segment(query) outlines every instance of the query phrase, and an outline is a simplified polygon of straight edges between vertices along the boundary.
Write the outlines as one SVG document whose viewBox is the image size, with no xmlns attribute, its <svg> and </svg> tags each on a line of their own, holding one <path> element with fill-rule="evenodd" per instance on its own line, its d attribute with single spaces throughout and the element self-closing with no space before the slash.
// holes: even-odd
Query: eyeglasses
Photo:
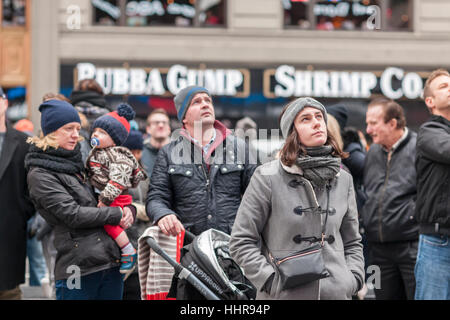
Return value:
<svg viewBox="0 0 450 320">
<path fill-rule="evenodd" d="M 0 98 L 7 99 L 7 98 L 5 94 L 1 94 L 3 95 L 0 95 Z"/>
<path fill-rule="evenodd" d="M 149 124 L 152 125 L 157 125 L 162 124 L 164 126 L 168 125 L 170 123 L 167 121 L 150 121 Z"/>
</svg>

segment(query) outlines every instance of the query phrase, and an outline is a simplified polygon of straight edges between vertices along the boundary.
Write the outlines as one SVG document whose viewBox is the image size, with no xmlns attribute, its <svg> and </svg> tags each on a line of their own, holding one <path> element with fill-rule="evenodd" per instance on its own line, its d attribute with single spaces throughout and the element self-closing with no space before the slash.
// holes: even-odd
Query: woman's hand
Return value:
<svg viewBox="0 0 450 320">
<path fill-rule="evenodd" d="M 159 220 L 157 224 L 160 229 L 164 234 L 169 235 L 176 236 L 184 230 L 184 228 L 182 224 L 174 214 L 170 214 L 170 215 L 165 216 Z"/>
<path fill-rule="evenodd" d="M 99 201 L 97 207 L 100 207 L 98 208 L 102 207 L 106 207 L 106 205 L 101 201 Z"/>
<path fill-rule="evenodd" d="M 130 227 L 131 227 L 134 222 L 134 218 L 131 209 L 127 207 L 124 207 L 123 210 L 123 215 L 121 220 L 119 224 L 124 230 L 129 228 Z"/>
</svg>

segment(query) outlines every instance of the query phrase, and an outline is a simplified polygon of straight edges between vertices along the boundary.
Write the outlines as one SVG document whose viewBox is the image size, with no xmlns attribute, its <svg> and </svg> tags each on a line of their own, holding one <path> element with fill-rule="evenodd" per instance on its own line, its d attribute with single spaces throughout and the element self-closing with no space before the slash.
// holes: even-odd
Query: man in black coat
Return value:
<svg viewBox="0 0 450 320">
<path fill-rule="evenodd" d="M 212 99 L 208 91 L 201 87 L 190 86 L 181 90 L 174 99 L 178 117 L 183 124 L 183 128 L 179 132 L 179 137 L 160 150 L 152 173 L 146 206 L 147 214 L 152 221 L 159 226 L 162 232 L 168 235 L 177 235 L 185 228 L 197 235 L 207 229 L 214 228 L 224 232 L 230 234 L 243 194 L 257 165 L 257 159 L 254 153 L 250 152 L 244 140 L 238 138 L 220 122 L 216 120 Z"/>
<path fill-rule="evenodd" d="M 416 133 L 407 128 L 403 109 L 397 102 L 384 98 L 379 98 L 372 101 L 368 106 L 366 117 L 367 132 L 373 139 L 373 143 L 366 157 L 364 171 L 364 185 L 367 196 L 362 212 L 362 219 L 368 242 L 370 264 L 380 267 L 380 279 L 379 286 L 375 285 L 376 300 L 396 300 L 413 299 L 415 288 L 414 268 L 416 259 L 418 242 L 418 225 L 414 218 L 416 190 L 416 172 L 414 167 L 416 150 Z"/>
<path fill-rule="evenodd" d="M 21 299 L 21 292 L 18 285 L 25 282 L 26 245 L 27 229 L 27 221 L 35 212 L 32 204 L 28 196 L 28 190 L 26 180 L 27 175 L 24 165 L 24 160 L 25 156 L 28 151 L 28 145 L 26 142 L 27 135 L 14 129 L 6 122 L 6 110 L 8 106 L 8 101 L 2 89 L 0 87 L 0 202 L 2 207 L 0 211 L 0 299 Z"/>
</svg>

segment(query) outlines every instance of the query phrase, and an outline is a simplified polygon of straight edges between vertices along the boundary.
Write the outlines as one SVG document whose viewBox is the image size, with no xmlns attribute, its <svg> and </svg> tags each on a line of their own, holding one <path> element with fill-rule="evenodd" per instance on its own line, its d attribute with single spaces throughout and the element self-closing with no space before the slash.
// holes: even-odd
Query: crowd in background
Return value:
<svg viewBox="0 0 450 320">
<path fill-rule="evenodd" d="M 187 87 L 174 97 L 178 120 L 184 125 L 180 137 L 171 140 L 170 116 L 162 109 L 153 110 L 148 116 L 145 128 L 140 128 L 132 119 L 127 140 L 122 145 L 130 150 L 149 177 L 127 191 L 132 197 L 133 225 L 125 230 L 132 245 L 137 248 L 137 240 L 149 226 L 157 225 L 164 234 L 175 235 L 185 229 L 198 234 L 212 227 L 231 235 L 231 253 L 261 293 L 259 298 L 294 299 L 363 299 L 367 292 L 368 267 L 375 264 L 379 269 L 380 279 L 374 286 L 376 300 L 450 299 L 450 248 L 448 242 L 450 225 L 450 74 L 441 68 L 431 73 L 424 87 L 424 105 L 431 113 L 417 133 L 408 128 L 401 103 L 385 98 L 376 99 L 368 103 L 366 117 L 366 134 L 347 125 L 348 111 L 345 105 L 339 104 L 325 107 L 312 98 L 293 100 L 280 115 L 280 125 L 286 142 L 283 147 L 262 156 L 226 165 L 220 159 L 219 145 L 224 145 L 222 153 L 238 157 L 236 149 L 251 150 L 257 127 L 251 119 L 245 118 L 235 126 L 247 135 L 239 138 L 215 118 L 212 98 L 206 89 L 199 87 Z M 0 89 L 0 179 L 0 193 L 6 204 L 0 228 L 1 241 L 0 260 L 0 299 L 21 299 L 19 284 L 24 282 L 26 256 L 29 262 L 30 286 L 41 286 L 48 297 L 57 297 L 57 280 L 65 278 L 60 275 L 55 278 L 55 264 L 61 263 L 61 257 L 56 254 L 65 250 L 58 224 L 36 210 L 38 205 L 47 212 L 54 204 L 45 205 L 30 194 L 24 164 L 29 147 L 25 140 L 33 135 L 33 124 L 27 120 L 22 120 L 11 126 L 6 119 L 7 98 Z M 304 199 L 316 198 L 319 207 L 325 207 L 333 239 L 326 244 L 325 264 L 329 265 L 330 277 L 322 282 L 320 294 L 317 282 L 286 292 L 259 246 L 262 240 L 267 248 L 297 248 L 310 231 L 295 227 L 295 220 L 303 214 L 296 211 L 298 203 L 306 203 L 289 180 L 299 184 L 305 179 L 312 184 Z M 93 121 L 114 111 L 107 103 L 101 87 L 92 78 L 78 82 L 70 97 L 51 93 L 43 96 L 43 104 L 49 101 L 63 101 L 75 107 L 78 118 L 62 119 L 59 128 L 49 119 L 49 133 L 70 123 L 80 123 L 79 162 L 85 164 L 91 152 L 90 142 Z M 201 161 L 193 166 L 177 165 L 172 150 L 185 144 L 199 146 Z M 137 268 L 123 283 L 123 299 L 138 300 L 142 297 Z M 325 125 L 323 141 L 309 145 L 302 135 L 307 129 L 301 129 L 308 121 L 315 122 L 310 127 Z M 110 213 L 109 222 L 124 224 L 117 210 L 97 208 L 93 197 L 90 203 L 77 200 L 79 205 L 93 207 L 86 214 Z M 104 220 L 82 222 L 71 216 L 67 220 L 83 229 L 97 227 Z M 293 222 L 276 221 L 277 212 L 293 210 L 295 214 L 289 217 Z M 196 134 L 193 123 L 201 117 L 207 136 Z M 117 265 L 115 252 L 111 249 L 108 257 L 111 270 Z M 77 180 L 61 183 L 67 188 L 76 183 L 85 183 L 82 177 Z M 54 172 L 73 175 L 71 169 L 52 168 Z M 321 221 L 302 220 L 306 225 L 321 226 Z M 88 274 L 95 272 L 100 262 L 93 261 Z M 294 237 L 294 241 L 280 239 L 284 229 L 286 237 Z M 274 174 L 264 174 L 264 170 L 272 170 L 278 163 Z M 298 120 L 306 111 L 306 120 Z M 79 233 L 83 238 L 93 234 Z M 69 157 L 58 153 L 56 157 Z M 306 148 L 295 149 L 295 145 Z"/>
</svg>

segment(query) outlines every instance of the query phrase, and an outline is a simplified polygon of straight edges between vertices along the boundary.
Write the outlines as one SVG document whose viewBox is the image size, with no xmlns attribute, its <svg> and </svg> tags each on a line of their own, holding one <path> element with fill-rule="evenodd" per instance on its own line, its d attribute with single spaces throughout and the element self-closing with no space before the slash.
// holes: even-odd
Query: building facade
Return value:
<svg viewBox="0 0 450 320">
<path fill-rule="evenodd" d="M 31 8 L 31 38 L 30 99 L 29 116 L 35 124 L 39 124 L 38 105 L 46 92 L 60 92 L 68 96 L 78 79 L 93 77 L 104 87 L 111 104 L 126 100 L 134 106 L 141 120 L 154 108 L 163 107 L 174 115 L 173 96 L 183 85 L 196 83 L 208 87 L 214 96 L 218 119 L 228 119 L 233 123 L 244 116 L 251 116 L 261 128 L 276 128 L 278 116 L 282 107 L 295 96 L 314 96 L 326 105 L 344 103 L 350 110 L 349 124 L 364 129 L 365 108 L 370 99 L 380 95 L 385 95 L 396 100 L 405 107 L 408 121 L 413 128 L 417 128 L 429 116 L 420 96 L 424 81 L 431 70 L 440 67 L 450 69 L 450 2 L 441 0 L 350 1 L 282 0 L 166 0 L 140 1 L 117 0 L 29 0 Z"/>
<path fill-rule="evenodd" d="M 27 108 L 30 104 L 30 95 L 26 93 L 30 91 L 30 72 L 31 46 L 30 39 L 31 19 L 30 0 L 2 0 L 0 8 L 0 85 L 8 95 L 10 102 L 10 106 L 7 111 L 9 118 L 14 121 L 28 116 L 32 111 Z"/>
</svg>

